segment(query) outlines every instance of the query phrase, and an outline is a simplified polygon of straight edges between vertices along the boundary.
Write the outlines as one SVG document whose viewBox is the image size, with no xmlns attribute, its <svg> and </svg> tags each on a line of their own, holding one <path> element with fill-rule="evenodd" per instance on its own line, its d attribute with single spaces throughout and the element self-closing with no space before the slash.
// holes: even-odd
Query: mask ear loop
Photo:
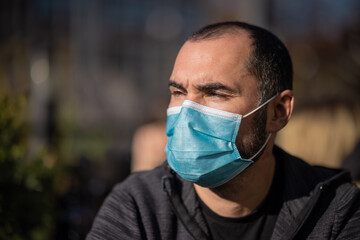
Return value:
<svg viewBox="0 0 360 240">
<path fill-rule="evenodd" d="M 265 142 L 261 148 L 260 148 L 258 152 L 254 154 L 251 158 L 247 159 L 243 159 L 246 160 L 251 160 L 255 158 L 255 156 L 256 158 L 258 154 L 260 154 L 267 145 L 268 142 L 272 134 L 270 132 Z"/>
<path fill-rule="evenodd" d="M 267 104 L 271 101 L 276 97 L 277 97 L 278 94 L 275 95 L 259 106 L 255 109 L 243 116 L 243 118 L 244 118 L 254 113 L 261 108 Z M 261 148 L 250 158 L 248 159 L 243 159 L 246 160 L 251 160 L 255 158 L 259 154 L 260 154 L 267 145 L 268 142 L 272 134 L 270 132 L 265 142 Z"/>
<path fill-rule="evenodd" d="M 243 114 L 243 118 L 244 118 L 254 113 L 267 104 L 271 101 L 276 97 L 277 97 L 278 94 L 275 95 L 259 106 L 250 112 L 244 115 Z"/>
</svg>

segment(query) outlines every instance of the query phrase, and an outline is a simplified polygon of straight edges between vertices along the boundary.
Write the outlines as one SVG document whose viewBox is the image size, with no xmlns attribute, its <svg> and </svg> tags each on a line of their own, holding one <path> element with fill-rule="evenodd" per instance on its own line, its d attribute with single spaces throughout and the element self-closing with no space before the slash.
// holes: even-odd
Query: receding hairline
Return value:
<svg viewBox="0 0 360 240">
<path fill-rule="evenodd" d="M 215 40 L 223 38 L 227 36 L 241 36 L 246 35 L 253 43 L 253 39 L 251 35 L 251 32 L 247 29 L 236 26 L 229 25 L 227 26 L 220 26 L 216 28 L 209 30 L 205 32 L 198 31 L 191 35 L 187 40 L 189 42 L 196 42 L 210 40 Z"/>
<path fill-rule="evenodd" d="M 227 37 L 243 37 L 245 36 L 249 42 L 250 51 L 245 63 L 247 69 L 249 68 L 249 64 L 253 54 L 254 48 L 254 39 L 251 34 L 251 30 L 237 26 L 229 25 L 226 26 L 220 26 L 213 30 L 206 33 L 196 32 L 188 38 L 186 42 L 192 43 L 196 43 L 204 41 L 213 41 L 223 39 Z"/>
<path fill-rule="evenodd" d="M 250 63 L 254 53 L 254 39 L 251 34 L 251 30 L 237 26 L 229 25 L 225 26 L 220 26 L 210 32 L 210 34 L 206 33 L 196 32 L 188 38 L 186 42 L 193 43 L 199 43 L 209 41 L 214 41 L 222 39 L 229 37 L 244 37 L 244 36 L 249 40 L 248 45 L 250 47 L 249 52 L 249 54 L 245 60 L 244 64 L 249 74 L 251 74 L 250 71 Z"/>
</svg>

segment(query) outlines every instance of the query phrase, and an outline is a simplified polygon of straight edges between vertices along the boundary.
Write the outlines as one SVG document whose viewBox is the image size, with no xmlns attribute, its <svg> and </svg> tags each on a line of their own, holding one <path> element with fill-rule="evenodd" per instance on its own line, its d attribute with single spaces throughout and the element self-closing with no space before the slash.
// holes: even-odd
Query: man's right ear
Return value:
<svg viewBox="0 0 360 240">
<path fill-rule="evenodd" d="M 281 130 L 288 122 L 289 121 L 293 111 L 294 103 L 294 98 L 293 91 L 291 90 L 284 90 L 275 98 L 269 106 L 268 109 L 268 120 L 267 124 L 268 124 L 267 128 L 270 133 L 275 133 Z"/>
</svg>

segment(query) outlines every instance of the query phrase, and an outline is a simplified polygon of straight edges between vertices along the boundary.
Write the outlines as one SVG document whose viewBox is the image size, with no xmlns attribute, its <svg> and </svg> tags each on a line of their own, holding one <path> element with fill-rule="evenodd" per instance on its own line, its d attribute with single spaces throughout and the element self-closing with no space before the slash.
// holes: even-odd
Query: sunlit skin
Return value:
<svg viewBox="0 0 360 240">
<path fill-rule="evenodd" d="M 206 106 L 230 112 L 244 115 L 257 107 L 259 103 L 257 92 L 257 79 L 247 71 L 246 62 L 251 52 L 251 41 L 246 32 L 239 31 L 239 34 L 228 34 L 216 39 L 193 42 L 186 42 L 181 49 L 176 59 L 169 83 L 171 98 L 169 107 L 181 106 L 184 100 L 190 100 Z M 270 188 L 275 168 L 275 159 L 272 152 L 275 133 L 285 126 L 291 115 L 293 107 L 293 95 L 289 89 L 281 93 L 272 101 L 268 104 L 266 130 L 267 134 L 274 133 L 260 158 L 243 172 L 227 183 L 217 188 L 211 189 L 194 184 L 195 190 L 204 203 L 217 214 L 227 217 L 240 217 L 251 213 L 262 202 Z M 242 120 L 238 135 L 239 140 L 246 146 L 251 145 L 253 131 L 250 126 L 254 114 Z"/>
</svg>

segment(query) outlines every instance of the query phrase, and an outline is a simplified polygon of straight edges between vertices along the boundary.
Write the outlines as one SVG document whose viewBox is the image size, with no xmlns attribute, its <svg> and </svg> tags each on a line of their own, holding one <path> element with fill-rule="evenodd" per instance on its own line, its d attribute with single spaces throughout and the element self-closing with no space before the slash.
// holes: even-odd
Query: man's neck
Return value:
<svg viewBox="0 0 360 240">
<path fill-rule="evenodd" d="M 261 157 L 252 165 L 233 179 L 226 183 L 216 188 L 205 188 L 195 184 L 194 185 L 196 191 L 201 200 L 214 212 L 221 216 L 234 218 L 246 216 L 255 210 L 260 205 L 267 195 L 271 186 L 275 169 L 275 159 L 270 149 L 267 149 Z"/>
</svg>

